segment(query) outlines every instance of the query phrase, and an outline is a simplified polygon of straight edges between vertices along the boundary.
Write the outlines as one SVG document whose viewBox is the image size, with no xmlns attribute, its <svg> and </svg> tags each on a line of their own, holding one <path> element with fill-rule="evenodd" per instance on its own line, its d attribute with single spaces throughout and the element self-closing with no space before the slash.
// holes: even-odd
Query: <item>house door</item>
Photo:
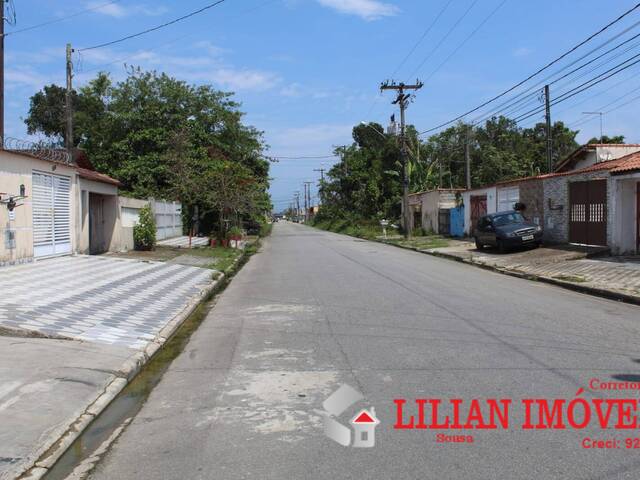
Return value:
<svg viewBox="0 0 640 480">
<path fill-rule="evenodd" d="M 471 209 L 470 213 L 471 221 L 471 229 L 469 233 L 471 235 L 473 235 L 477 225 L 479 219 L 487 214 L 487 198 L 486 194 L 481 196 L 471 196 L 470 200 L 471 204 Z"/>
<path fill-rule="evenodd" d="M 71 214 L 70 197 L 71 183 L 69 177 L 33 172 L 32 201 L 33 225 L 34 257 L 42 257 L 67 254 L 71 253 Z"/>
<path fill-rule="evenodd" d="M 596 180 L 592 181 L 576 182 L 570 183 L 569 192 L 570 211 L 569 226 L 569 243 L 603 246 L 607 246 L 607 180 Z"/>
<path fill-rule="evenodd" d="M 89 194 L 89 221 L 90 243 L 90 253 L 91 255 L 103 253 L 106 251 L 105 240 L 105 228 L 104 205 L 104 197 L 96 194 Z"/>
</svg>

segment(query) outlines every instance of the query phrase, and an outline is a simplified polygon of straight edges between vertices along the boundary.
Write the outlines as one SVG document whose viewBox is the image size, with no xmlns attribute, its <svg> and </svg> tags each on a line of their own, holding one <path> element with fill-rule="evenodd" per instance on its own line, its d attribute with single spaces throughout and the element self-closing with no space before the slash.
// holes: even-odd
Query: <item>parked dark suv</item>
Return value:
<svg viewBox="0 0 640 480">
<path fill-rule="evenodd" d="M 542 242 L 543 231 L 541 227 L 531 222 L 528 222 L 518 211 L 505 211 L 484 216 L 479 219 L 474 234 L 475 242 L 478 249 L 482 249 L 485 245 L 496 246 L 502 253 L 508 249 L 523 246 L 540 246 Z"/>
</svg>

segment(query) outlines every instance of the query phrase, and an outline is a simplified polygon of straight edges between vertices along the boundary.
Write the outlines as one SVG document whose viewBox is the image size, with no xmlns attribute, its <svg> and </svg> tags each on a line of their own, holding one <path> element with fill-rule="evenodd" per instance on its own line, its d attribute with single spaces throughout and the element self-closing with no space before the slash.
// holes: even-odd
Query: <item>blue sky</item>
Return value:
<svg viewBox="0 0 640 480">
<path fill-rule="evenodd" d="M 632 6 L 632 1 L 602 0 L 556 0 L 552 1 L 490 0 L 228 0 L 219 6 L 174 26 L 120 44 L 75 56 L 77 85 L 87 81 L 100 70 L 109 71 L 115 79 L 124 77 L 124 63 L 160 70 L 192 83 L 210 83 L 218 88 L 235 92 L 249 123 L 264 131 L 273 156 L 321 156 L 331 154 L 334 146 L 349 143 L 351 128 L 362 120 L 386 123 L 393 110 L 391 94 L 379 95 L 378 86 L 383 79 L 409 80 L 418 75 L 426 83 L 408 112 L 408 120 L 422 130 L 452 118 L 516 83 Z M 208 4 L 208 0 L 123 0 L 103 7 L 109 0 L 15 0 L 17 24 L 6 28 L 7 33 L 89 8 L 101 7 L 59 23 L 6 37 L 6 134 L 21 139 L 27 137 L 22 119 L 28 111 L 28 97 L 48 83 L 64 84 L 64 51 L 67 41 L 80 48 L 108 41 L 172 19 Z M 637 66 L 553 109 L 553 118 L 571 123 L 585 119 L 581 112 L 598 109 L 629 92 L 628 100 L 635 98 L 631 91 L 640 86 L 640 79 L 636 80 Z M 286 206 L 294 191 L 301 190 L 303 181 L 317 181 L 320 174 L 312 170 L 332 165 L 333 159 L 283 160 L 273 166 L 273 198 L 277 208 Z M 605 115 L 605 134 L 625 134 L 628 142 L 640 142 L 636 111 L 639 101 Z M 599 122 L 594 118 L 581 126 L 580 142 L 599 135 Z M 444 12 L 405 63 L 400 64 L 446 4 Z M 603 40 L 640 20 L 638 11 L 605 36 Z M 466 44 L 460 44 L 475 31 Z M 624 79 L 619 86 L 605 90 Z"/>
</svg>

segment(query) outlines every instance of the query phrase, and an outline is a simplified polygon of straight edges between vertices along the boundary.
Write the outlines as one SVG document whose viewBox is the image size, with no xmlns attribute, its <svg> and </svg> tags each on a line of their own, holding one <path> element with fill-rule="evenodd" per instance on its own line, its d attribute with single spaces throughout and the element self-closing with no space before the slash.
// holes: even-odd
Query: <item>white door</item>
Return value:
<svg viewBox="0 0 640 480">
<path fill-rule="evenodd" d="M 34 172 L 32 194 L 34 242 L 34 257 L 40 257 L 67 254 L 71 253 L 71 214 L 70 197 L 71 183 L 69 177 Z"/>
<path fill-rule="evenodd" d="M 515 204 L 519 202 L 519 187 L 514 187 L 506 188 L 498 190 L 498 212 L 514 210 Z"/>
</svg>

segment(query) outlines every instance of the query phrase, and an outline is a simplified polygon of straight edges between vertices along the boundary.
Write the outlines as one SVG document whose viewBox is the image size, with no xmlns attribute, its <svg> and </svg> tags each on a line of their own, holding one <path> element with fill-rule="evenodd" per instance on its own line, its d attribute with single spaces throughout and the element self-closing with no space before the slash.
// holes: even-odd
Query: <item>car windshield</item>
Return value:
<svg viewBox="0 0 640 480">
<path fill-rule="evenodd" d="M 523 216 L 520 213 L 515 212 L 501 215 L 493 217 L 493 222 L 496 227 L 512 224 L 522 223 L 525 221 Z"/>
</svg>

